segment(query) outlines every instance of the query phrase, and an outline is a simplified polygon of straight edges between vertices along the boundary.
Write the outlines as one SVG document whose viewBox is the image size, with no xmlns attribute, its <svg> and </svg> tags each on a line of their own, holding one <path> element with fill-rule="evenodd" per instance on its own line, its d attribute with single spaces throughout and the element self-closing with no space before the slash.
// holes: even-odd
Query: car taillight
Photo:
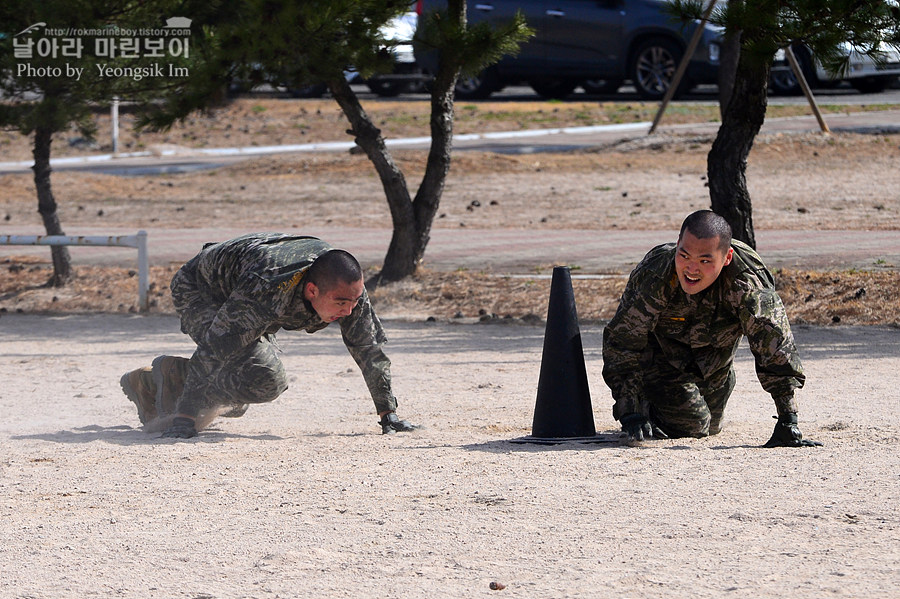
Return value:
<svg viewBox="0 0 900 599">
<path fill-rule="evenodd" d="M 417 0 L 415 4 L 415 11 L 418 16 L 421 16 L 423 9 L 424 0 Z"/>
</svg>

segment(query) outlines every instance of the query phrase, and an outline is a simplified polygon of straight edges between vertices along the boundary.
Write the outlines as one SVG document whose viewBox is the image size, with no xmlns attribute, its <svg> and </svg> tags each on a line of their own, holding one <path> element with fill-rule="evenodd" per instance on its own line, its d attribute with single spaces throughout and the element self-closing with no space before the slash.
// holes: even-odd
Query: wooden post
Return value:
<svg viewBox="0 0 900 599">
<path fill-rule="evenodd" d="M 809 103 L 822 131 L 827 134 L 830 134 L 830 130 L 825 121 L 817 105 L 816 101 L 794 53 L 789 45 L 784 48 L 788 62 Z"/>
</svg>

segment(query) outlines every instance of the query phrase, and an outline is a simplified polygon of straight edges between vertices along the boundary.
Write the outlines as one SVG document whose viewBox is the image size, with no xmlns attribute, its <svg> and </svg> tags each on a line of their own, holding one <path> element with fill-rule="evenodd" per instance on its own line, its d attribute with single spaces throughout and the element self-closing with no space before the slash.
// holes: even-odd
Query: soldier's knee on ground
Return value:
<svg viewBox="0 0 900 599">
<path fill-rule="evenodd" d="M 680 422 L 678 427 L 663 424 L 662 429 L 668 434 L 670 438 L 702 438 L 716 433 L 711 433 L 708 420 L 703 422 L 702 420 L 692 424 Z"/>
<path fill-rule="evenodd" d="M 671 438 L 683 438 L 687 437 L 698 438 L 709 436 L 711 432 L 711 416 L 708 410 L 697 410 L 685 411 L 661 409 L 655 405 L 651 405 L 650 417 L 652 422 L 660 428 Z"/>
</svg>

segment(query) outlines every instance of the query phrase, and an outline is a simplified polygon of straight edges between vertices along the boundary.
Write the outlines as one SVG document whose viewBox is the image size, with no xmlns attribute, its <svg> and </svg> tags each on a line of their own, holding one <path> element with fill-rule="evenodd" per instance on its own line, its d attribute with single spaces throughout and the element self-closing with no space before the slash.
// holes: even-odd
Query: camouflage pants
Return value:
<svg viewBox="0 0 900 599">
<path fill-rule="evenodd" d="M 177 404 L 177 412 L 195 417 L 202 412 L 207 412 L 220 406 L 238 406 L 251 403 L 263 403 L 273 401 L 287 389 L 287 376 L 283 365 L 277 354 L 274 335 L 265 335 L 243 350 L 223 360 L 217 357 L 202 342 L 205 334 L 217 313 L 219 306 L 206 292 L 195 283 L 189 264 L 176 274 L 171 285 L 173 302 L 181 321 L 181 330 L 192 338 L 198 345 L 189 362 L 184 388 Z"/>
<path fill-rule="evenodd" d="M 720 431 L 722 419 L 726 404 L 735 386 L 735 373 L 731 367 L 706 381 L 693 377 L 668 366 L 655 366 L 644 373 L 644 387 L 645 399 L 649 407 L 649 416 L 655 422 L 671 437 L 703 437 L 716 434 Z"/>
</svg>

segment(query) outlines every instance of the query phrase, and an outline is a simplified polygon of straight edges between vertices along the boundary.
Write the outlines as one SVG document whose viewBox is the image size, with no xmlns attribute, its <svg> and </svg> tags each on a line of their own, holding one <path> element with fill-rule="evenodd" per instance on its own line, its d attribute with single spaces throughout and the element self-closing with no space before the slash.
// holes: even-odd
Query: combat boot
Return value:
<svg viewBox="0 0 900 599">
<path fill-rule="evenodd" d="M 144 367 L 129 372 L 123 375 L 120 380 L 120 384 L 124 393 L 136 406 L 141 424 L 146 424 L 157 417 L 156 400 L 156 386 L 153 381 L 151 367 Z"/>
<path fill-rule="evenodd" d="M 156 410 L 159 415 L 175 415 L 177 403 L 183 390 L 187 372 L 188 358 L 162 355 L 153 360 L 151 374 L 156 391 L 155 396 L 155 402 Z"/>
</svg>

